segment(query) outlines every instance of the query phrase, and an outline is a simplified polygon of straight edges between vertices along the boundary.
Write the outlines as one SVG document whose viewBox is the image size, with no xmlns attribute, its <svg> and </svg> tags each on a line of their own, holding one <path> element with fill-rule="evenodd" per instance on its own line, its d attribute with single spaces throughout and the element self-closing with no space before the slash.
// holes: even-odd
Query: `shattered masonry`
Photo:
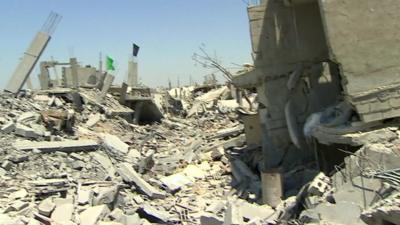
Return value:
<svg viewBox="0 0 400 225">
<path fill-rule="evenodd" d="M 266 224 L 360 224 L 377 225 L 400 224 L 400 173 L 399 84 L 397 39 L 400 35 L 398 19 L 400 4 L 394 0 L 264 0 L 248 8 L 254 65 L 248 65 L 227 84 L 221 85 L 207 78 L 203 84 L 165 89 L 152 89 L 138 84 L 138 64 L 134 58 L 128 60 L 128 83 L 114 84 L 114 75 L 102 69 L 102 60 L 98 68 L 91 66 L 81 66 L 76 57 L 65 61 L 40 61 L 39 90 L 23 89 L 48 42 L 60 17 L 56 14 L 50 14 L 48 26 L 35 37 L 0 98 L 0 187 L 0 224 L 15 225 L 38 225 L 42 224 L 75 225 L 217 224 L 257 225 Z M 50 71 L 61 66 L 61 76 Z"/>
</svg>

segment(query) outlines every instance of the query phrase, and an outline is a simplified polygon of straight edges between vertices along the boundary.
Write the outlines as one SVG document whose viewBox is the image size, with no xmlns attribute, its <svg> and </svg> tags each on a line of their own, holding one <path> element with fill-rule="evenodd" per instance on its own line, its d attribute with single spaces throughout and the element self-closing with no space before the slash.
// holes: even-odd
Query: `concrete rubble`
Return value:
<svg viewBox="0 0 400 225">
<path fill-rule="evenodd" d="M 129 60 L 128 83 L 114 85 L 115 75 L 91 66 L 81 66 L 76 58 L 70 58 L 68 62 L 40 61 L 40 90 L 22 89 L 51 37 L 47 32 L 39 32 L 26 52 L 4 92 L 0 94 L 0 225 L 138 225 L 161 224 L 244 225 L 298 225 L 308 224 L 363 225 L 400 225 L 400 88 L 397 44 L 393 40 L 399 40 L 398 13 L 400 4 L 392 0 L 373 1 L 369 0 L 260 0 L 248 7 L 254 65 L 248 65 L 239 74 L 230 76 L 226 84 L 218 84 L 215 78 L 200 85 L 152 89 L 138 84 L 137 61 Z M 62 78 L 50 78 L 49 67 L 63 66 Z M 47 23 L 52 26 L 60 19 L 58 15 L 51 14 Z"/>
<path fill-rule="evenodd" d="M 209 105 L 187 118 L 188 112 L 180 108 L 164 112 L 163 119 L 159 122 L 148 123 L 143 125 L 135 124 L 129 108 L 119 103 L 116 96 L 107 93 L 100 102 L 94 97 L 99 90 L 81 87 L 78 92 L 68 89 L 51 88 L 47 90 L 35 91 L 26 90 L 14 96 L 5 93 L 0 96 L 0 120 L 1 130 L 0 141 L 3 146 L 0 152 L 0 183 L 4 188 L 0 197 L 0 224 L 147 224 L 155 223 L 170 224 L 209 224 L 209 219 L 220 222 L 227 221 L 230 209 L 243 211 L 242 222 L 250 220 L 263 219 L 274 210 L 268 206 L 257 203 L 261 188 L 255 171 L 242 157 L 247 157 L 244 133 L 244 127 L 235 110 L 218 111 L 219 104 Z M 205 103 L 210 98 L 222 100 L 232 98 L 222 85 L 216 89 L 211 88 L 211 97 L 203 96 Z M 190 106 L 197 107 L 195 98 L 200 98 L 209 91 L 192 93 L 186 100 Z M 69 97 L 72 92 L 81 97 L 81 102 Z M 172 107 L 167 101 L 161 102 L 164 108 Z M 245 198 L 252 203 L 237 198 Z M 58 105 L 54 99 L 59 99 Z M 165 91 L 164 96 L 170 95 Z"/>
</svg>

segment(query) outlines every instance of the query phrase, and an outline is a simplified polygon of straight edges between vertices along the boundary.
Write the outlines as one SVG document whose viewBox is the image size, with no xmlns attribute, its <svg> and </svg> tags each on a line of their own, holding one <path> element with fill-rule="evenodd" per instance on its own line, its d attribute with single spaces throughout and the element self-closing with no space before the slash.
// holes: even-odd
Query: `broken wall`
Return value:
<svg viewBox="0 0 400 225">
<path fill-rule="evenodd" d="M 251 78 L 236 78 L 235 84 L 245 83 L 256 84 L 260 105 L 260 118 L 263 128 L 264 156 L 267 160 L 266 164 L 275 166 L 281 163 L 283 156 L 289 167 L 293 161 L 300 161 L 302 157 L 309 157 L 310 153 L 304 145 L 303 125 L 310 114 L 321 111 L 326 107 L 335 103 L 340 92 L 340 83 L 339 76 L 333 65 L 324 62 L 328 61 L 328 49 L 324 33 L 319 6 L 317 0 L 298 5 L 288 6 L 281 0 L 265 0 L 260 5 L 248 7 L 255 71 L 251 72 Z M 294 148 L 293 143 L 304 151 Z"/>
<path fill-rule="evenodd" d="M 253 52 L 254 64 L 257 69 L 262 69 L 267 76 L 278 76 L 294 69 L 299 62 L 306 62 L 323 61 L 328 58 L 328 52 L 319 10 L 318 3 L 314 3 L 287 7 L 282 0 L 270 0 L 263 1 L 261 5 L 249 7 L 248 10 L 250 25 L 250 29 Z"/>
<path fill-rule="evenodd" d="M 400 3 L 396 0 L 384 0 L 380 1 L 372 0 L 334 0 L 324 1 L 320 0 L 319 2 L 324 19 L 324 25 L 327 35 L 328 43 L 330 50 L 330 58 L 334 61 L 340 64 L 341 72 L 343 76 L 343 85 L 345 93 L 349 99 L 355 106 L 363 121 L 366 122 L 400 116 L 400 96 L 398 92 L 400 83 L 400 70 L 399 63 L 400 51 L 398 43 L 400 38 L 400 23 L 398 23 L 400 16 Z"/>
<path fill-rule="evenodd" d="M 98 86 L 102 79 L 102 75 L 101 73 L 97 71 L 95 67 L 78 67 L 77 70 L 77 74 L 79 86 L 84 87 L 94 87 Z M 64 84 L 62 84 L 66 87 L 71 87 L 73 86 L 73 82 L 72 71 L 71 67 L 63 67 L 62 72 L 62 73 Z"/>
</svg>

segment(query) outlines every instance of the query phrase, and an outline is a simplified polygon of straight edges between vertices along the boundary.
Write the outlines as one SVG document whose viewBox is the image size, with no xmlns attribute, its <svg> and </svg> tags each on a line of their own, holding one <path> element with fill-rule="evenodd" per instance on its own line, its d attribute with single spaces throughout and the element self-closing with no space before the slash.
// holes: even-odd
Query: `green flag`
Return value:
<svg viewBox="0 0 400 225">
<path fill-rule="evenodd" d="M 114 61 L 111 57 L 107 56 L 106 59 L 106 70 L 110 70 L 114 71 L 115 69 L 114 64 L 113 66 Z"/>
</svg>

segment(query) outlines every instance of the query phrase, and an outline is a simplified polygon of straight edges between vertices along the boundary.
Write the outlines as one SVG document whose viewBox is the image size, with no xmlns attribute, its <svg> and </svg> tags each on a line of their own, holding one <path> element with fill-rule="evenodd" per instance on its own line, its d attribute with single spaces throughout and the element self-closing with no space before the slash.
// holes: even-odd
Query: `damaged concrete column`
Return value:
<svg viewBox="0 0 400 225">
<path fill-rule="evenodd" d="M 75 58 L 70 58 L 71 73 L 73 86 L 74 89 L 78 89 L 79 87 L 78 73 L 77 69 L 78 71 L 78 66 L 77 59 Z"/>
<path fill-rule="evenodd" d="M 132 59 L 128 61 L 128 78 L 127 83 L 130 87 L 134 87 L 138 86 L 138 63 Z"/>
<path fill-rule="evenodd" d="M 9 81 L 5 89 L 7 91 L 13 93 L 17 93 L 21 90 L 38 60 L 51 38 L 49 34 L 42 32 L 38 32 L 28 49 L 25 53 L 14 72 Z"/>
<path fill-rule="evenodd" d="M 283 196 L 282 174 L 280 170 L 281 169 L 269 169 L 264 172 L 263 171 L 261 175 L 262 185 L 262 199 L 264 204 L 268 204 L 272 207 L 274 207 L 278 206 L 281 201 L 281 199 Z"/>
<path fill-rule="evenodd" d="M 115 77 L 112 75 L 107 73 L 105 76 L 103 83 L 103 88 L 102 86 L 101 92 L 97 99 L 99 101 L 103 101 L 114 80 Z"/>
</svg>

